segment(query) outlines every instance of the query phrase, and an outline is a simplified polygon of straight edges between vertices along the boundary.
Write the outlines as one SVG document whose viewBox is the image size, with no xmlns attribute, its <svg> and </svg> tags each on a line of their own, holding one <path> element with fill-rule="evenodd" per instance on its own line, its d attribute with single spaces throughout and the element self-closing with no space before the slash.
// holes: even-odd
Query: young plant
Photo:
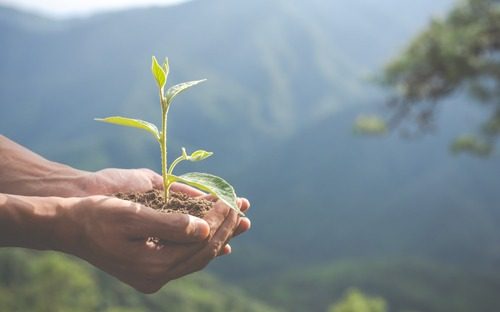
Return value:
<svg viewBox="0 0 500 312">
<path fill-rule="evenodd" d="M 222 178 L 206 173 L 187 173 L 180 176 L 173 175 L 173 170 L 177 164 L 184 160 L 196 162 L 210 157 L 213 153 L 202 150 L 198 150 L 189 155 L 183 147 L 182 154 L 168 166 L 167 155 L 168 155 L 167 142 L 167 122 L 168 112 L 174 98 L 182 92 L 206 80 L 207 79 L 186 82 L 175 85 L 171 87 L 165 92 L 165 87 L 169 72 L 169 68 L 168 57 L 161 66 L 153 55 L 151 70 L 158 86 L 162 115 L 162 124 L 161 131 L 153 124 L 146 121 L 118 116 L 114 116 L 105 118 L 96 118 L 95 120 L 118 125 L 137 128 L 145 130 L 152 134 L 159 144 L 161 152 L 161 163 L 165 203 L 168 203 L 170 187 L 175 182 L 183 183 L 192 186 L 215 196 L 237 212 L 242 215 L 236 203 L 236 195 L 233 187 Z"/>
</svg>

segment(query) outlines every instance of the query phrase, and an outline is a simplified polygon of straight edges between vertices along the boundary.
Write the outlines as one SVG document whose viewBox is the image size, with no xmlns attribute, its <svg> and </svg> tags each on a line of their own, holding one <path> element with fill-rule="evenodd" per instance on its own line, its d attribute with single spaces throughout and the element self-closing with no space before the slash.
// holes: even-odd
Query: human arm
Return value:
<svg viewBox="0 0 500 312">
<path fill-rule="evenodd" d="M 35 197 L 0 194 L 0 246 L 11 246 L 60 251 L 77 256 L 113 275 L 124 282 L 145 293 L 151 293 L 156 291 L 169 281 L 201 269 L 211 260 L 219 254 L 238 226 L 238 216 L 233 210 L 218 201 L 203 220 L 188 215 L 159 213 L 147 207 L 110 197 L 102 196 L 94 196 L 81 198 Z M 158 237 L 162 242 L 162 246 L 147 243 L 149 237 Z"/>
<path fill-rule="evenodd" d="M 162 177 L 150 169 L 123 169 L 109 168 L 94 172 L 79 170 L 63 164 L 51 161 L 16 143 L 4 136 L 0 135 L 0 193 L 35 196 L 80 197 L 95 195 L 108 195 L 118 192 L 141 192 L 163 187 Z M 172 190 L 186 193 L 191 196 L 204 196 L 202 192 L 186 185 L 174 183 Z M 241 218 L 239 227 L 235 233 L 237 235 L 250 229 L 250 221 L 246 218 Z M 247 199 L 240 199 L 242 206 L 242 210 L 248 209 L 250 205 Z M 226 246 L 225 254 L 230 252 L 230 246 Z"/>
<path fill-rule="evenodd" d="M 148 169 L 121 169 L 109 168 L 94 172 L 79 170 L 67 165 L 51 161 L 10 140 L 4 136 L 0 135 L 0 193 L 34 196 L 49 196 L 68 197 L 110 194 L 118 192 L 136 191 L 140 192 L 162 187 L 161 176 Z"/>
<path fill-rule="evenodd" d="M 124 169 L 108 168 L 94 172 L 79 170 L 67 165 L 48 160 L 0 134 L 0 193 L 35 196 L 80 197 L 95 195 L 108 195 L 119 192 L 142 192 L 157 188 L 161 189 L 163 185 L 161 176 L 149 169 Z M 204 193 L 185 185 L 174 183 L 172 190 L 186 193 L 191 196 L 203 196 Z M 250 228 L 250 221 L 246 218 L 241 218 L 239 227 L 235 235 L 242 233 Z M 248 209 L 250 205 L 247 199 L 240 199 L 243 211 Z M 229 245 L 225 251 L 230 252 Z"/>
</svg>

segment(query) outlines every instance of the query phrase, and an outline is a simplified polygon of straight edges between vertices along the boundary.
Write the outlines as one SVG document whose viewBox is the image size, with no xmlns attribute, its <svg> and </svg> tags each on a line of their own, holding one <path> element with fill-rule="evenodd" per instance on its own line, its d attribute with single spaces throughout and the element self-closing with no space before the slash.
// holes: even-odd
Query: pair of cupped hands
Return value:
<svg viewBox="0 0 500 312">
<path fill-rule="evenodd" d="M 162 213 L 145 206 L 116 198 L 108 195 L 118 192 L 142 192 L 154 189 L 163 189 L 162 177 L 149 169 L 106 169 L 95 172 L 80 171 L 57 164 L 49 163 L 45 160 L 32 161 L 36 156 L 23 152 L 12 157 L 13 166 L 9 166 L 7 157 L 3 179 L 10 182 L 2 184 L 7 207 L 27 207 L 39 217 L 50 220 L 50 232 L 49 239 L 28 237 L 24 240 L 30 242 L 11 243 L 6 245 L 43 249 L 57 250 L 74 255 L 85 260 L 143 293 L 153 293 L 172 280 L 202 269 L 214 258 L 232 252 L 228 240 L 250 229 L 250 220 L 240 216 L 232 209 L 220 201 L 216 201 L 213 208 L 207 213 L 203 219 L 180 213 Z M 171 187 L 172 191 L 183 192 L 193 197 L 201 197 L 215 201 L 216 199 L 186 185 L 175 184 Z M 26 174 L 21 166 L 16 165 L 19 159 L 26 164 L 42 164 L 40 172 L 52 172 L 42 177 L 36 176 L 37 168 L 32 166 Z M 239 197 L 238 204 L 243 213 L 250 207 L 248 200 Z M 147 241 L 152 237 L 161 239 L 160 246 Z M 33 222 L 27 226 L 35 231 L 37 226 L 31 224 L 45 224 L 49 222 Z M 23 220 L 22 209 L 18 209 L 19 220 Z M 8 170 L 15 173 L 10 178 Z M 13 240 L 23 240 L 21 236 Z M 47 233 L 45 228 L 39 232 Z M 51 207 L 47 211 L 42 208 Z M 57 218 L 49 217 L 56 214 Z"/>
<path fill-rule="evenodd" d="M 78 201 L 70 214 L 85 225 L 85 238 L 81 240 L 82 246 L 76 245 L 72 253 L 88 261 L 144 293 L 154 293 L 169 281 L 202 269 L 214 258 L 232 252 L 228 240 L 250 229 L 250 220 L 240 216 L 221 201 L 216 201 L 213 207 L 203 219 L 180 213 L 161 213 L 142 205 L 106 196 L 90 196 Z M 155 188 L 163 189 L 162 177 L 149 169 L 107 169 L 88 174 L 85 190 L 88 194 L 111 194 L 117 192 L 144 192 Z M 173 184 L 171 191 L 182 192 L 194 197 L 199 197 L 215 201 L 213 197 L 184 184 Z M 239 197 L 238 202 L 241 211 L 245 212 L 250 206 L 249 201 Z M 162 245 L 148 243 L 150 236 L 162 240 Z"/>
</svg>

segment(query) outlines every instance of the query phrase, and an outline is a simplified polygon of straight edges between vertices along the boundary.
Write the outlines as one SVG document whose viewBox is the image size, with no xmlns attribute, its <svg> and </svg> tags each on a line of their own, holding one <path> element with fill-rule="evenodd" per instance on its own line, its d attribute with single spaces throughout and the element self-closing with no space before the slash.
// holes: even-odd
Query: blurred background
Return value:
<svg viewBox="0 0 500 312">
<path fill-rule="evenodd" d="M 500 158 L 494 143 L 500 131 L 500 0 L 333 0 L 208 0 L 143 2 L 137 1 L 0 1 L 0 133 L 47 157 L 88 171 L 111 167 L 148 167 L 160 172 L 160 155 L 156 143 L 145 133 L 95 122 L 92 118 L 119 115 L 159 122 L 160 109 L 150 68 L 151 56 L 170 57 L 170 84 L 208 77 L 208 82 L 179 96 L 169 115 L 170 156 L 181 148 L 212 150 L 216 155 L 199 165 L 182 165 L 177 172 L 199 170 L 218 174 L 234 184 L 239 195 L 251 199 L 253 230 L 232 242 L 233 254 L 216 260 L 207 270 L 171 283 L 153 296 L 144 296 L 78 259 L 56 253 L 9 249 L 0 250 L 0 311 L 317 311 L 340 312 L 427 311 L 500 311 Z"/>
</svg>

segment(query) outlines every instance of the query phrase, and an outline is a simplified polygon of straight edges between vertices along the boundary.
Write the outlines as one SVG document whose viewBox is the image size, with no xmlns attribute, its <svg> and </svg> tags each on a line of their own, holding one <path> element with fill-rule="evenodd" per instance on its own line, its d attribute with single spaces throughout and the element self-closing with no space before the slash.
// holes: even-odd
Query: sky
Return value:
<svg viewBox="0 0 500 312">
<path fill-rule="evenodd" d="M 154 5 L 169 5 L 188 1 L 186 0 L 0 0 L 0 5 L 6 5 L 34 12 L 42 13 L 47 16 L 62 18 L 85 16 L 99 12 L 113 10 L 118 10 L 137 7 L 144 7 Z"/>
</svg>

